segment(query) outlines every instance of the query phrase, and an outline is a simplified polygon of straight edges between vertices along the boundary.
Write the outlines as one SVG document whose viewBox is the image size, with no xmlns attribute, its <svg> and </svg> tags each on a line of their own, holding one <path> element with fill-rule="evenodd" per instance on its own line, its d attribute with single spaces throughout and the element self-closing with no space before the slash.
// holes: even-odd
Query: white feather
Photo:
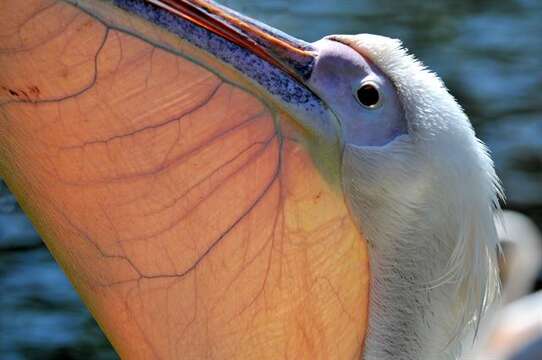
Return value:
<svg viewBox="0 0 542 360">
<path fill-rule="evenodd" d="M 466 335 L 473 334 L 480 318 L 499 292 L 496 263 L 497 239 L 493 216 L 502 192 L 486 147 L 477 139 L 468 118 L 437 76 L 428 70 L 402 47 L 400 41 L 379 36 L 363 34 L 355 36 L 338 35 L 330 37 L 351 47 L 375 63 L 393 82 L 399 95 L 408 125 L 408 135 L 400 136 L 384 147 L 359 147 L 346 144 L 343 161 L 343 186 L 353 213 L 369 243 L 371 263 L 372 283 L 368 334 L 365 346 L 365 359 L 454 359 L 458 357 L 464 344 L 472 345 L 472 337 L 465 341 Z"/>
</svg>

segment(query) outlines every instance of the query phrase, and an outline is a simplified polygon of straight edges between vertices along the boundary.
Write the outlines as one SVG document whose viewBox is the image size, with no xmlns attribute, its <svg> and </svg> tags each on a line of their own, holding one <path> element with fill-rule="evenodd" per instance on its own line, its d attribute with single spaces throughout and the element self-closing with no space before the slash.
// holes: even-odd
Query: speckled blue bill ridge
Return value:
<svg viewBox="0 0 542 360">
<path fill-rule="evenodd" d="M 266 89 L 273 95 L 278 97 L 284 102 L 295 105 L 308 112 L 320 111 L 324 106 L 321 100 L 308 89 L 288 74 L 259 57 L 248 50 L 233 43 L 220 36 L 157 6 L 143 0 L 112 0 L 115 5 L 127 11 L 131 12 L 156 24 L 181 37 L 196 46 L 210 53 L 226 63 L 231 65 Z M 303 49 L 310 49 L 311 45 L 253 20 L 234 13 L 248 23 L 257 24 L 264 31 L 278 38 L 287 40 Z M 294 65 L 295 70 L 300 72 L 305 77 L 310 77 L 313 63 L 303 64 L 303 69 Z"/>
</svg>

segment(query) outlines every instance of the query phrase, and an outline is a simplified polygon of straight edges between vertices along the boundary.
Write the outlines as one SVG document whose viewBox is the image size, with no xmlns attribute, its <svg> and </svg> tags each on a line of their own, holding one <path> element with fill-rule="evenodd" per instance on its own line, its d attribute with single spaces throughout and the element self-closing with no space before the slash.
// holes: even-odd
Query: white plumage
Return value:
<svg viewBox="0 0 542 360">
<path fill-rule="evenodd" d="M 476 137 L 468 118 L 437 76 L 428 70 L 404 49 L 399 41 L 379 36 L 363 34 L 355 36 L 337 35 L 329 38 L 349 46 L 376 64 L 394 82 L 408 125 L 408 132 L 382 147 L 361 147 L 346 143 L 342 167 L 344 190 L 353 213 L 369 243 L 372 277 L 369 328 L 365 346 L 365 359 L 453 359 L 458 357 L 463 345 L 472 346 L 472 337 L 480 317 L 498 293 L 498 277 L 496 263 L 497 238 L 493 218 L 502 191 L 486 148 Z"/>
</svg>

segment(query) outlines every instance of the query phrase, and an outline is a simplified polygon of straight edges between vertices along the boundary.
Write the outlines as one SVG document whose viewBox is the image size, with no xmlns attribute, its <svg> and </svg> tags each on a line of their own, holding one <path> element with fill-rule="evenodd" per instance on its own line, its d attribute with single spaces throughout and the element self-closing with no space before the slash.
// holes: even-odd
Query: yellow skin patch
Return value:
<svg viewBox="0 0 542 360">
<path fill-rule="evenodd" d="M 0 176 L 4 177 L 122 358 L 245 359 L 250 358 L 339 359 L 360 358 L 367 322 L 369 272 L 366 244 L 350 218 L 341 192 L 322 177 L 308 152 L 304 135 L 284 111 L 237 71 L 166 32 L 99 1 L 86 3 L 93 14 L 105 16 L 103 22 L 64 2 L 7 0 L 0 4 L 0 130 Z"/>
</svg>

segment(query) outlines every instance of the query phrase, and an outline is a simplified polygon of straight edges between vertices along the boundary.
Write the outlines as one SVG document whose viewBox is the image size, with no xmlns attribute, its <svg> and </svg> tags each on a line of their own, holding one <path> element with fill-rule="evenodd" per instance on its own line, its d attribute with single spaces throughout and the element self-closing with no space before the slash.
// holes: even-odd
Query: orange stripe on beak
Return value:
<svg viewBox="0 0 542 360">
<path fill-rule="evenodd" d="M 266 29 L 256 22 L 210 2 L 199 0 L 145 0 L 148 2 L 183 18 L 239 46 L 249 50 L 256 55 L 297 79 L 306 78 L 315 56 L 309 45 L 300 46 L 301 42 L 297 43 L 280 35 L 273 28 Z M 304 67 L 310 68 L 303 72 Z"/>
</svg>

